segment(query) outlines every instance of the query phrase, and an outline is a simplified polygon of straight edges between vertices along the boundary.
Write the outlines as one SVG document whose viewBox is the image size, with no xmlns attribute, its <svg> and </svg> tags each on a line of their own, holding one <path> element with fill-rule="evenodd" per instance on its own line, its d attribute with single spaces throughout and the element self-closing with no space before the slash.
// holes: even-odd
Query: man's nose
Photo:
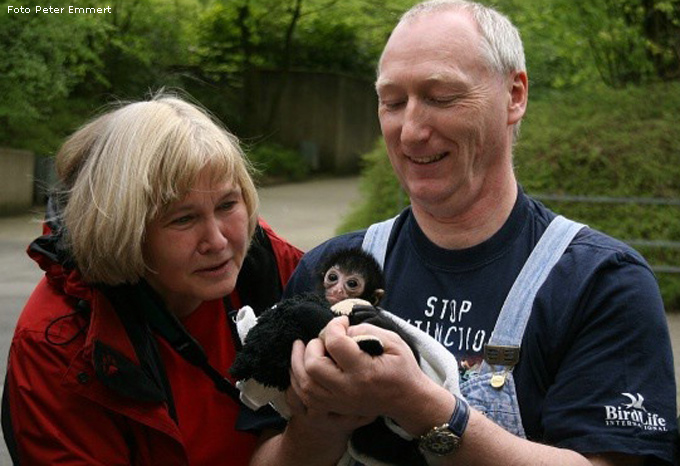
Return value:
<svg viewBox="0 0 680 466">
<path fill-rule="evenodd" d="M 415 145 L 423 142 L 429 139 L 432 131 L 427 110 L 422 104 L 414 99 L 410 99 L 405 109 L 402 123 L 401 134 L 401 140 L 403 144 L 410 145 Z"/>
</svg>

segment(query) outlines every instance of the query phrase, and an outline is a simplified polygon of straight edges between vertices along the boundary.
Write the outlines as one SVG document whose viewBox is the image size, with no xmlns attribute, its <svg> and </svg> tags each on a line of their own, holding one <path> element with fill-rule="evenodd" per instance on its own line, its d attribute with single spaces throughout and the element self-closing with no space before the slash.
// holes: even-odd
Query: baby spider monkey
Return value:
<svg viewBox="0 0 680 466">
<path fill-rule="evenodd" d="M 348 298 L 358 298 L 366 300 L 375 306 L 379 304 L 385 292 L 384 278 L 381 267 L 372 255 L 359 248 L 349 248 L 340 250 L 328 257 L 321 265 L 319 269 L 320 281 L 321 286 L 319 292 L 323 293 L 331 305 Z"/>
</svg>

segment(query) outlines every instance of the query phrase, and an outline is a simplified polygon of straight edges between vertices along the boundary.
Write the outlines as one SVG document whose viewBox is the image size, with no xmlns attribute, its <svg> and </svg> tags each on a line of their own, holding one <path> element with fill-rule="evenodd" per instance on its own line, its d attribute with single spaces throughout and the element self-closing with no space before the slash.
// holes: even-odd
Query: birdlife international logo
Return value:
<svg viewBox="0 0 680 466">
<path fill-rule="evenodd" d="M 634 427 L 645 430 L 662 431 L 667 431 L 667 423 L 665 418 L 661 417 L 656 413 L 648 411 L 644 404 L 645 398 L 639 393 L 621 393 L 624 400 L 616 405 L 605 405 L 605 425 L 609 426 L 630 427 Z"/>
</svg>

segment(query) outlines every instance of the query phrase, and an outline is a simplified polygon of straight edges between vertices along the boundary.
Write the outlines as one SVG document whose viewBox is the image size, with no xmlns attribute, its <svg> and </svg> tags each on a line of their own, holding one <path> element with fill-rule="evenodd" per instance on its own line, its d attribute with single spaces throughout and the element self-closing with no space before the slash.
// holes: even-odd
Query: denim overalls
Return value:
<svg viewBox="0 0 680 466">
<path fill-rule="evenodd" d="M 480 411 L 510 432 L 521 437 L 526 437 L 522 423 L 512 371 L 519 359 L 519 351 L 525 328 L 532 310 L 535 295 L 574 237 L 585 226 L 558 215 L 550 224 L 531 253 L 507 296 L 489 341 L 484 350 L 484 359 L 478 373 L 460 385 L 461 392 L 471 406 Z M 384 265 L 387 245 L 395 218 L 372 225 L 367 231 L 362 245 L 363 249 L 373 254 L 381 265 Z"/>
</svg>

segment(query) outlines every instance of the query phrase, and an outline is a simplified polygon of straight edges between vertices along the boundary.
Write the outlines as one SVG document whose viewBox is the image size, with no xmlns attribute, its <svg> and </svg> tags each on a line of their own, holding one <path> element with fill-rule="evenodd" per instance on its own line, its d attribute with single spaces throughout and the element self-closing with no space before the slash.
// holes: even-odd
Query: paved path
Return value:
<svg viewBox="0 0 680 466">
<path fill-rule="evenodd" d="M 342 218 L 359 198 L 357 178 L 343 178 L 318 180 L 302 183 L 261 188 L 261 211 L 263 216 L 277 232 L 304 250 L 308 250 L 333 235 Z M 4 380 L 7 352 L 16 319 L 30 292 L 42 273 L 25 253 L 26 245 L 41 232 L 39 220 L 42 216 L 41 211 L 33 214 L 0 219 L 0 317 L 0 374 Z M 676 368 L 680 362 L 680 314 L 668 315 L 674 346 Z M 10 464 L 3 440 L 0 444 L 0 465 Z M 680 383 L 680 370 L 676 370 L 676 377 Z"/>
</svg>

